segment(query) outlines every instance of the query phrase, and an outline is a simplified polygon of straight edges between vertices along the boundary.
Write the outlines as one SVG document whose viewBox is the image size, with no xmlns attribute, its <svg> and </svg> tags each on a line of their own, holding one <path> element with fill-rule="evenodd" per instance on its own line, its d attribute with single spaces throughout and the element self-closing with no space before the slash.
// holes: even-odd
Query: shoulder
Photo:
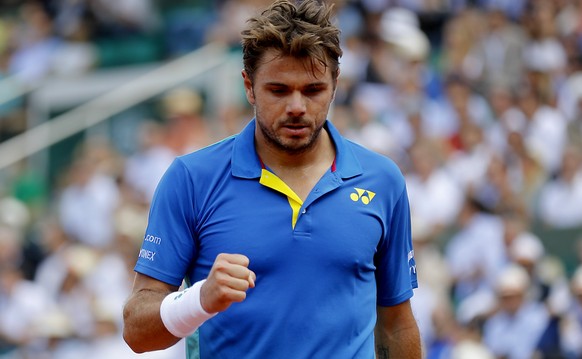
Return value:
<svg viewBox="0 0 582 359">
<path fill-rule="evenodd" d="M 215 171 L 222 166 L 229 165 L 232 157 L 233 143 L 237 135 L 226 138 L 220 141 L 198 150 L 181 156 L 177 157 L 175 162 L 184 167 L 188 172 L 197 173 L 201 171 L 210 170 Z"/>
<path fill-rule="evenodd" d="M 225 159 L 226 156 L 230 160 L 230 155 L 232 151 L 234 141 L 237 135 L 233 135 L 207 146 L 190 153 L 182 155 L 178 157 L 185 165 L 194 165 L 199 163 L 203 160 L 220 159 Z"/>
<path fill-rule="evenodd" d="M 403 187 L 405 183 L 403 174 L 400 168 L 393 159 L 369 149 L 361 145 L 344 138 L 345 149 L 352 152 L 354 156 L 361 165 L 363 175 L 365 176 L 376 177 L 383 181 L 388 181 L 387 184 L 399 185 Z"/>
<path fill-rule="evenodd" d="M 167 188 L 171 191 L 180 188 L 183 190 L 186 188 L 201 188 L 221 178 L 225 178 L 230 171 L 230 166 L 232 154 L 232 144 L 235 137 L 230 137 L 223 140 L 203 148 L 187 154 L 176 157 L 164 174 L 160 183 L 159 187 Z"/>
</svg>

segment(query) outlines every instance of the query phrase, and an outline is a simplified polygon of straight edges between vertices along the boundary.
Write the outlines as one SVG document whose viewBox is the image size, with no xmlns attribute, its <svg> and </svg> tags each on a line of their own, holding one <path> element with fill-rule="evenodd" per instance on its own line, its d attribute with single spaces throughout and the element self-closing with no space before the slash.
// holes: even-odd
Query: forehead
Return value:
<svg viewBox="0 0 582 359">
<path fill-rule="evenodd" d="M 331 74 L 329 67 L 324 65 L 317 61 L 311 61 L 309 57 L 299 58 L 282 54 L 276 50 L 272 49 L 265 52 L 255 73 L 255 82 L 278 82 L 283 83 L 306 82 L 310 83 L 315 82 L 332 82 Z"/>
</svg>

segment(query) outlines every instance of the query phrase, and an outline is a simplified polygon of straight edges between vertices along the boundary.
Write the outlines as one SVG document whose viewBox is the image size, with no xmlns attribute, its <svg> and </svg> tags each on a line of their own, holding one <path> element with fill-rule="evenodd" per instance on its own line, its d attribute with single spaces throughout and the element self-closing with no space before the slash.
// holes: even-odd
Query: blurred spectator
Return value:
<svg viewBox="0 0 582 359">
<path fill-rule="evenodd" d="M 570 288 L 572 296 L 571 305 L 562 322 L 560 328 L 560 348 L 565 359 L 569 359 L 580 358 L 582 355 L 582 341 L 579 339 L 582 338 L 582 267 L 579 267 L 574 273 L 570 282 Z"/>
<path fill-rule="evenodd" d="M 371 50 L 368 45 L 367 36 L 367 29 L 365 21 L 365 15 L 356 2 L 339 1 L 341 4 L 337 10 L 337 19 L 338 25 L 342 30 L 340 40 L 342 43 L 343 55 L 340 64 L 340 74 L 338 81 L 334 103 L 340 105 L 351 104 L 354 90 L 365 77 L 369 56 Z"/>
<path fill-rule="evenodd" d="M 530 279 L 530 284 L 527 291 L 530 298 L 547 306 L 549 313 L 553 316 L 559 315 L 565 310 L 568 294 L 567 278 L 565 272 L 565 266 L 559 262 L 550 254 L 546 252 L 544 245 L 540 238 L 528 230 L 528 225 L 524 218 L 518 215 L 508 214 L 504 215 L 505 231 L 505 240 L 509 263 L 519 265 L 527 271 Z"/>
<path fill-rule="evenodd" d="M 52 73 L 58 76 L 73 76 L 87 73 L 94 68 L 98 66 L 99 56 L 96 44 L 91 41 L 92 31 L 91 26 L 85 18 L 80 18 L 74 26 L 69 25 L 62 35 L 62 41 L 60 45 L 53 55 L 52 60 Z"/>
<path fill-rule="evenodd" d="M 546 172 L 551 174 L 559 167 L 564 147 L 566 144 L 566 121 L 562 114 L 554 108 L 545 104 L 542 100 L 541 95 L 531 88 L 523 88 L 519 94 L 519 107 L 525 115 L 527 121 L 524 127 L 520 128 L 519 132 L 523 137 L 523 143 L 527 152 L 534 158 L 540 162 Z M 511 138 L 509 142 L 511 145 Z"/>
<path fill-rule="evenodd" d="M 389 45 L 397 56 L 409 62 L 423 61 L 428 57 L 430 49 L 430 44 L 428 38 L 420 28 L 418 16 L 414 12 L 402 8 L 394 7 L 388 9 L 382 13 L 379 26 L 380 37 Z M 393 75 L 403 75 L 396 73 Z"/>
<path fill-rule="evenodd" d="M 557 95 L 557 106 L 564 115 L 567 121 L 571 124 L 574 122 L 578 122 L 579 127 L 581 114 L 580 101 L 582 98 L 582 57 L 579 53 L 575 53 L 570 61 L 571 65 L 570 72 L 564 80 L 559 89 Z"/>
<path fill-rule="evenodd" d="M 44 343 L 35 334 L 39 319 L 43 314 L 47 313 L 54 304 L 49 296 L 37 283 L 25 279 L 24 275 L 20 268 L 23 258 L 21 246 L 23 240 L 21 232 L 13 227 L 7 227 L 3 225 L 0 228 L 0 350 L 22 357 L 35 356 L 35 352 L 44 349 Z"/>
<path fill-rule="evenodd" d="M 219 19 L 218 13 L 223 1 L 184 1 L 178 0 L 174 1 L 155 2 L 161 16 L 161 39 L 165 57 L 172 58 L 189 53 L 212 41 L 210 35 L 212 28 L 228 20 Z"/>
<path fill-rule="evenodd" d="M 102 248 L 110 245 L 114 238 L 113 227 L 113 214 L 118 204 L 119 191 L 114 179 L 106 174 L 97 170 L 96 164 L 85 158 L 80 158 L 71 167 L 67 184 L 59 195 L 58 211 L 63 228 L 67 234 L 76 240 L 98 248 Z"/>
<path fill-rule="evenodd" d="M 528 213 L 526 202 L 525 192 L 521 186 L 521 173 L 513 173 L 516 169 L 511 167 L 498 155 L 491 156 L 484 176 L 470 192 L 472 196 L 479 199 L 485 206 L 495 212 L 500 213 L 507 210 L 516 211 L 524 214 Z"/>
<path fill-rule="evenodd" d="M 155 3 L 151 0 L 87 0 L 91 8 L 92 12 L 96 18 L 98 28 L 96 30 L 99 36 L 118 36 L 131 35 L 137 33 L 146 33 L 154 30 L 158 25 L 158 15 L 155 9 Z"/>
<path fill-rule="evenodd" d="M 389 92 L 389 100 L 384 102 L 388 105 L 378 113 L 379 120 L 385 125 L 391 138 L 391 151 L 386 154 L 397 160 L 404 158 L 406 153 L 415 142 L 428 137 L 433 137 L 433 123 L 440 123 L 443 118 L 438 116 L 443 112 L 436 100 L 440 93 L 440 82 L 430 65 L 430 53 L 431 45 L 427 36 L 420 27 L 420 21 L 415 14 L 403 8 L 393 8 L 383 12 L 380 21 L 380 37 L 384 42 L 380 45 L 386 49 L 384 56 L 394 65 L 391 74 L 386 74 L 385 85 Z M 376 72 L 380 72 L 380 64 L 370 63 L 376 67 Z M 366 100 L 359 100 L 364 103 L 370 102 L 374 98 Z M 359 95 L 367 96 L 366 90 Z"/>
<path fill-rule="evenodd" d="M 218 15 L 218 19 L 214 24 L 210 26 L 206 40 L 210 42 L 218 42 L 236 48 L 240 46 L 240 33 L 244 27 L 245 21 L 257 11 L 271 2 L 264 0 L 226 0 L 221 4 Z"/>
<path fill-rule="evenodd" d="M 466 197 L 457 219 L 459 229 L 452 237 L 445 247 L 446 260 L 451 271 L 454 288 L 453 295 L 454 300 L 459 302 L 481 289 L 492 289 L 499 273 L 505 265 L 505 251 L 503 243 L 503 226 L 499 217 L 491 214 L 476 198 Z"/>
<path fill-rule="evenodd" d="M 439 137 L 449 142 L 449 145 L 455 148 L 459 148 L 459 132 L 462 126 L 466 124 L 473 124 L 485 129 L 491 125 L 493 118 L 488 104 L 484 97 L 474 91 L 466 78 L 457 74 L 452 74 L 446 78 L 445 85 L 445 95 L 441 101 L 444 111 L 444 118 L 446 118 L 446 122 L 438 123 L 431 123 L 430 133 Z"/>
<path fill-rule="evenodd" d="M 555 18 L 557 9 L 555 3 L 551 1 L 537 1 L 532 3 L 528 16 L 524 17 L 525 21 L 525 28 L 529 35 L 529 40 L 526 45 L 523 54 L 523 61 L 530 72 L 541 74 L 547 74 L 549 83 L 547 88 L 537 87 L 538 92 L 547 101 L 552 101 L 554 100 L 557 83 L 565 73 L 567 62 L 566 50 L 560 41 L 556 27 Z"/>
<path fill-rule="evenodd" d="M 453 224 L 461 208 L 463 199 L 463 192 L 448 172 L 441 167 L 442 155 L 439 147 L 429 140 L 417 142 L 410 150 L 411 168 L 405 175 L 411 207 L 412 216 L 422 221 L 429 227 L 431 232 L 437 235 Z"/>
<path fill-rule="evenodd" d="M 525 44 L 526 38 L 523 29 L 518 25 L 511 21 L 501 7 L 495 6 L 491 6 L 485 15 L 486 19 L 486 27 L 483 32 L 483 37 L 479 39 L 473 48 L 470 55 L 474 69 L 472 75 L 472 79 L 477 85 L 481 92 L 486 92 L 493 86 L 504 86 L 511 90 L 516 90 L 523 80 L 523 67 L 522 54 Z"/>
<path fill-rule="evenodd" d="M 445 166 L 447 169 L 458 182 L 460 187 L 465 191 L 473 191 L 482 180 L 486 174 L 493 151 L 485 141 L 483 131 L 478 125 L 469 122 L 462 125 L 459 131 L 457 148 L 453 149 L 446 162 Z"/>
<path fill-rule="evenodd" d="M 127 158 L 124 170 L 124 179 L 138 198 L 148 203 L 151 199 L 160 179 L 169 165 L 176 158 L 177 153 L 167 146 L 167 139 L 166 128 L 156 122 L 147 120 L 141 123 L 138 133 L 138 151 Z"/>
<path fill-rule="evenodd" d="M 582 145 L 582 112 L 578 110 L 573 119 L 569 122 L 568 131 L 569 143 L 581 147 Z M 582 99 L 578 99 L 577 107 L 582 108 Z"/>
<path fill-rule="evenodd" d="M 430 48 L 430 44 L 426 35 L 420 28 L 418 17 L 415 13 L 403 8 L 389 8 L 368 24 L 370 35 L 365 39 L 369 50 L 367 63 L 363 69 L 363 77 L 354 88 L 353 99 L 372 118 L 376 118 L 381 114 L 386 112 L 390 113 L 403 111 L 408 95 L 418 96 L 418 93 L 410 94 L 410 92 L 418 92 L 424 90 L 431 77 L 430 70 L 426 65 Z M 361 73 L 359 65 L 357 75 Z"/>
<path fill-rule="evenodd" d="M 65 257 L 66 250 L 73 242 L 65 233 L 56 219 L 48 218 L 37 224 L 35 229 L 38 240 L 43 252 L 43 258 L 37 267 L 35 272 L 34 281 L 40 285 L 51 298 L 56 298 L 62 286 L 67 274 L 67 269 L 65 263 Z"/>
<path fill-rule="evenodd" d="M 494 84 L 488 88 L 486 93 L 494 121 L 491 126 L 487 129 L 488 139 L 501 153 L 507 148 L 507 133 L 517 130 L 524 126 L 526 120 L 525 116 L 517 106 L 516 101 L 516 91 L 504 85 Z"/>
<path fill-rule="evenodd" d="M 395 158 L 398 149 L 395 136 L 394 135 L 385 124 L 369 116 L 357 116 L 360 121 L 357 125 L 357 129 L 350 134 L 350 139 L 381 154 Z"/>
<path fill-rule="evenodd" d="M 479 337 L 476 339 L 472 338 L 463 340 L 455 346 L 451 352 L 451 359 L 463 359 L 467 358 L 476 359 L 495 359 L 494 355 L 482 344 L 479 341 Z"/>
<path fill-rule="evenodd" d="M 178 155 L 184 154 L 199 149 L 208 145 L 215 139 L 207 121 L 203 115 L 203 100 L 199 92 L 186 87 L 182 87 L 170 91 L 162 100 L 162 106 L 163 116 L 167 123 L 167 146 Z"/>
<path fill-rule="evenodd" d="M 485 20 L 481 12 L 474 8 L 468 8 L 452 17 L 444 24 L 442 66 L 442 74 L 444 78 L 456 73 L 466 79 L 475 79 L 479 77 L 483 70 L 483 64 L 474 59 L 473 49 L 483 36 L 482 33 L 485 28 Z"/>
<path fill-rule="evenodd" d="M 515 211 L 505 211 L 502 216 L 504 227 L 504 243 L 508 263 L 515 263 L 520 265 L 527 270 L 532 278 L 536 266 L 545 254 L 545 250 L 543 244 L 539 238 L 528 230 L 529 224 L 527 220 L 523 214 Z M 537 298 L 542 296 L 541 294 Z"/>
<path fill-rule="evenodd" d="M 549 317 L 546 309 L 543 304 L 531 300 L 527 295 L 530 279 L 526 271 L 518 266 L 511 266 L 500 272 L 495 284 L 495 290 L 499 303 L 498 311 L 485 321 L 483 330 L 484 342 L 489 349 L 499 358 L 503 357 L 509 359 L 528 359 L 532 358 L 539 340 L 548 322 Z"/>
<path fill-rule="evenodd" d="M 221 109 L 216 119 L 217 124 L 214 125 L 216 139 L 219 139 L 234 135 L 240 132 L 248 122 L 248 119 L 254 117 L 254 110 L 250 107 L 240 103 L 236 103 Z"/>
<path fill-rule="evenodd" d="M 30 85 L 36 85 L 50 73 L 53 57 L 60 45 L 60 39 L 54 34 L 53 23 L 47 12 L 39 2 L 31 1 L 25 3 L 19 8 L 22 21 L 14 32 L 15 39 L 13 39 L 14 52 L 11 57 L 9 67 L 10 73 L 15 75 L 21 81 Z"/>
<path fill-rule="evenodd" d="M 556 178 L 550 179 L 540 190 L 537 211 L 540 220 L 546 225 L 557 228 L 568 228 L 582 226 L 582 183 L 582 152 L 578 146 L 571 145 L 566 148 L 563 155 L 561 165 Z"/>
</svg>

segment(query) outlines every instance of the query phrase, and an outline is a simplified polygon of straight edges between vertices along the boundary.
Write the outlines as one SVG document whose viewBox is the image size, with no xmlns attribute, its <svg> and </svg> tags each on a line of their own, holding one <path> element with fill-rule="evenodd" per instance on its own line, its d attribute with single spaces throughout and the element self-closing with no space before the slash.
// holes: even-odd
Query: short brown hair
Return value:
<svg viewBox="0 0 582 359">
<path fill-rule="evenodd" d="M 331 21 L 332 7 L 314 0 L 306 0 L 296 5 L 289 0 L 277 0 L 258 16 L 250 18 L 247 22 L 248 26 L 242 33 L 242 42 L 244 69 L 248 76 L 252 79 L 262 57 L 265 52 L 270 49 L 280 50 L 281 55 L 287 55 L 299 58 L 307 58 L 311 60 L 312 70 L 316 69 L 314 63 L 318 62 L 331 70 L 332 76 L 335 82 L 339 73 L 339 59 L 342 54 L 339 37 L 340 31 Z"/>
</svg>

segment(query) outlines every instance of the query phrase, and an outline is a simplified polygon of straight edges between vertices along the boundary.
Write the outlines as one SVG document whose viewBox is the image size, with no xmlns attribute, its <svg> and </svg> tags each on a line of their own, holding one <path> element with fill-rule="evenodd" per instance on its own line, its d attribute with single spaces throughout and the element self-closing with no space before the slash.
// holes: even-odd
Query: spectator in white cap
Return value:
<svg viewBox="0 0 582 359">
<path fill-rule="evenodd" d="M 399 118 L 405 115 L 412 99 L 422 102 L 426 99 L 425 87 L 434 78 L 426 65 L 426 61 L 430 53 L 430 43 L 427 36 L 421 29 L 417 14 L 407 9 L 398 7 L 394 7 L 383 11 L 373 26 L 374 37 L 369 46 L 369 60 L 365 68 L 363 81 L 357 85 L 354 91 L 353 101 L 357 104 L 373 118 L 382 117 L 383 122 L 388 122 L 394 118 Z M 386 114 L 390 117 L 385 120 Z"/>
<path fill-rule="evenodd" d="M 491 352 L 485 347 L 480 343 L 474 341 L 464 340 L 452 348 L 451 355 L 451 359 L 464 359 L 468 358 L 475 359 L 493 359 L 495 358 Z"/>
<path fill-rule="evenodd" d="M 430 44 L 426 35 L 421 29 L 417 15 L 413 12 L 404 8 L 395 7 L 387 10 L 382 15 L 380 23 L 381 30 L 380 34 L 383 40 L 392 45 L 394 50 L 401 56 L 411 61 L 422 61 L 428 56 L 430 49 Z"/>
<path fill-rule="evenodd" d="M 527 295 L 530 284 L 530 279 L 526 270 L 516 264 L 508 267 L 499 274 L 495 289 L 498 300 L 498 311 L 486 320 L 483 328 L 484 342 L 489 349 L 498 357 L 510 359 L 531 359 L 535 351 L 539 340 L 547 325 L 549 318 L 548 312 L 544 305 L 531 299 Z"/>
</svg>

